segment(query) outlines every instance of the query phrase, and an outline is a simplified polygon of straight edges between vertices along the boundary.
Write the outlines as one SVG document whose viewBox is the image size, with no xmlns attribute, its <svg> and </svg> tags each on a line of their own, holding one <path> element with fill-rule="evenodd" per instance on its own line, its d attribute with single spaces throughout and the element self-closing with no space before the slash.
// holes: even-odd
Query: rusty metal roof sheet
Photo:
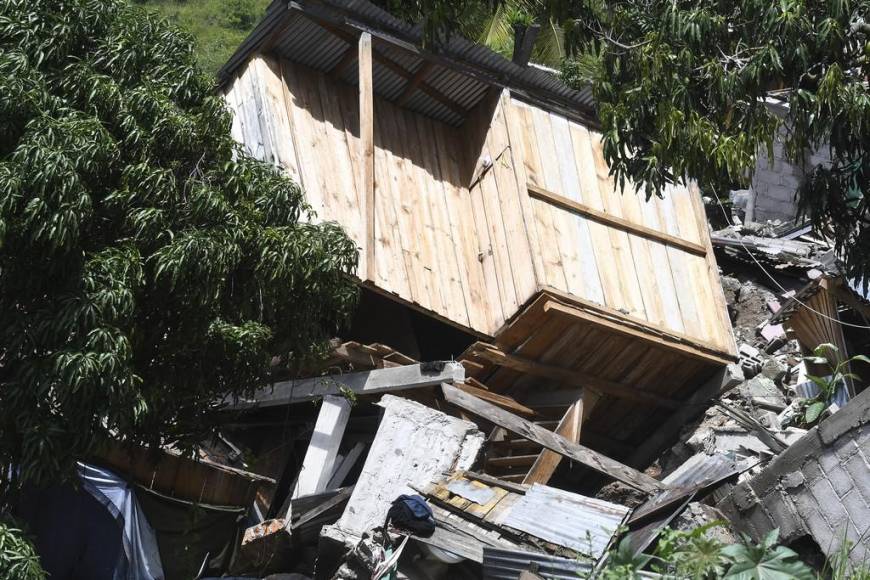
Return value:
<svg viewBox="0 0 870 580">
<path fill-rule="evenodd" d="M 409 109 L 453 125 L 459 125 L 465 120 L 462 111 L 469 111 L 481 101 L 490 87 L 508 88 L 516 96 L 536 103 L 544 107 L 587 118 L 591 115 L 593 104 L 590 89 L 578 91 L 568 87 L 553 73 L 534 66 L 521 66 L 483 46 L 458 35 L 452 35 L 432 49 L 422 49 L 423 34 L 421 26 L 411 26 L 366 0 L 274 0 L 261 21 L 218 73 L 220 84 L 226 83 L 251 54 L 263 50 L 270 50 L 279 56 L 324 72 L 331 71 L 340 61 L 346 50 L 353 49 L 346 37 L 355 37 L 362 31 L 370 32 L 376 40 L 376 48 L 381 55 L 412 74 L 426 62 L 433 64 L 425 79 L 426 84 L 447 97 L 458 106 L 451 108 L 424 91 L 418 90 L 403 104 Z M 374 91 L 388 101 L 398 98 L 410 81 L 376 59 L 373 65 Z M 356 84 L 356 67 L 348 67 L 340 77 L 347 82 Z"/>
</svg>

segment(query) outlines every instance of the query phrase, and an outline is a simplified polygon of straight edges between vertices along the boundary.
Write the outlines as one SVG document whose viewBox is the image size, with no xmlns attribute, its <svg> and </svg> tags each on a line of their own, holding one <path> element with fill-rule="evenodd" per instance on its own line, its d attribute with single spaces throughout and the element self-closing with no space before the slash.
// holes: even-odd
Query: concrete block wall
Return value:
<svg viewBox="0 0 870 580">
<path fill-rule="evenodd" d="M 828 556 L 838 553 L 844 541 L 852 543 L 850 559 L 855 565 L 870 562 L 870 389 L 867 389 L 838 412 L 824 421 L 770 462 L 763 471 L 751 479 L 736 486 L 718 505 L 735 527 L 758 540 L 773 528 L 779 528 L 781 541 L 788 543 L 808 534 Z"/>
<path fill-rule="evenodd" d="M 804 166 L 791 163 L 786 157 L 783 141 L 784 135 L 774 143 L 772 159 L 765 150 L 758 152 L 756 170 L 751 185 L 751 189 L 754 199 L 752 221 L 761 222 L 772 220 L 792 221 L 796 218 L 797 210 L 796 191 L 805 176 L 805 168 L 808 172 L 817 165 L 829 163 L 830 159 L 825 150 L 807 153 Z"/>
</svg>

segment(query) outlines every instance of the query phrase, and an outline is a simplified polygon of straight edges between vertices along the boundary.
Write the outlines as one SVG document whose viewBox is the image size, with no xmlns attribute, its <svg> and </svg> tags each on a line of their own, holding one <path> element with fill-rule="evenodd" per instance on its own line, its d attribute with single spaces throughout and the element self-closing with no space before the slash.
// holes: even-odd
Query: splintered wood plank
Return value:
<svg viewBox="0 0 870 580">
<path fill-rule="evenodd" d="M 597 471 L 647 493 L 655 493 L 666 488 L 662 483 L 641 472 L 637 471 L 593 450 L 572 442 L 561 436 L 457 389 L 451 385 L 444 384 L 442 389 L 448 402 L 490 421 L 528 439 L 535 441 L 545 447 L 581 463 Z"/>
<path fill-rule="evenodd" d="M 459 255 L 459 272 L 468 312 L 469 327 L 492 333 L 498 318 L 503 322 L 503 317 L 494 317 L 492 309 L 487 302 L 486 282 L 483 264 L 479 257 L 479 247 L 473 217 L 474 213 L 471 197 L 461 184 L 460 160 L 457 156 L 458 140 L 454 134 L 441 124 L 435 124 L 433 136 L 446 197 L 446 204 L 451 235 Z"/>
<path fill-rule="evenodd" d="M 534 483 L 546 484 L 555 472 L 563 456 L 548 449 L 541 452 L 525 477 L 522 483 L 530 485 Z M 584 416 L 584 401 L 580 399 L 570 406 L 556 428 L 555 433 L 564 437 L 572 443 L 580 443 L 581 427 Z"/>
<path fill-rule="evenodd" d="M 620 285 L 625 303 L 616 309 L 631 315 L 646 319 L 640 283 L 635 267 L 633 255 L 628 233 L 615 228 L 609 228 L 610 240 L 619 268 Z M 613 179 L 609 173 L 609 168 L 604 158 L 601 141 L 599 135 L 590 133 L 590 142 L 597 171 L 599 183 L 599 189 L 606 212 L 618 218 L 623 218 L 620 198 L 621 192 L 617 190 Z"/>
<path fill-rule="evenodd" d="M 529 201 L 535 221 L 535 228 L 538 233 L 542 267 L 542 274 L 538 279 L 538 286 L 545 285 L 567 290 L 567 282 L 558 243 L 557 233 L 553 219 L 553 208 L 533 200 Z M 525 104 L 517 103 L 517 116 L 521 128 L 520 137 L 524 153 L 524 167 L 529 183 L 543 187 L 547 186 L 543 172 L 534 124 L 532 109 Z"/>
<path fill-rule="evenodd" d="M 461 239 L 452 226 L 449 214 L 447 184 L 440 165 L 435 134 L 437 122 L 418 115 L 413 115 L 417 126 L 416 130 L 423 164 L 421 176 L 429 182 L 428 192 L 431 216 L 436 241 L 437 253 L 441 274 L 441 282 L 445 289 L 447 315 L 453 320 L 470 327 L 469 310 L 464 288 L 461 261 Z"/>
<path fill-rule="evenodd" d="M 566 281 L 566 288 L 561 288 L 574 295 L 586 298 L 580 253 L 580 246 L 575 216 L 560 208 L 550 207 L 559 251 Z M 534 130 L 537 139 L 542 167 L 545 188 L 561 195 L 563 186 L 550 117 L 549 113 L 537 108 L 533 108 Z"/>
<path fill-rule="evenodd" d="M 376 248 L 374 143 L 374 99 L 372 69 L 372 40 L 370 32 L 363 32 L 360 36 L 358 50 L 359 105 L 360 115 L 361 180 L 364 190 L 365 225 L 364 230 L 364 263 L 361 270 L 367 280 L 374 281 L 376 277 L 376 262 L 375 258 Z"/>
<path fill-rule="evenodd" d="M 521 198 L 529 199 L 525 182 L 519 189 L 506 122 L 507 109 L 510 105 L 505 99 L 501 99 L 491 122 L 488 140 L 490 144 L 490 150 L 494 157 L 494 165 L 491 170 L 496 182 L 499 196 L 499 208 L 504 226 L 512 277 L 518 303 L 522 304 L 536 291 L 536 281 L 528 233 L 524 222 Z"/>
</svg>

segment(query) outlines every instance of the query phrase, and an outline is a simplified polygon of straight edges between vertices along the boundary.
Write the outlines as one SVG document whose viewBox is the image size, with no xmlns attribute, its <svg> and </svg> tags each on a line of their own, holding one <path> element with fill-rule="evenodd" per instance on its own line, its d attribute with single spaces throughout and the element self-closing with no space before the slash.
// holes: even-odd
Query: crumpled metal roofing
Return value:
<svg viewBox="0 0 870 580">
<path fill-rule="evenodd" d="M 569 580 L 576 580 L 589 574 L 592 570 L 592 564 L 575 559 L 560 558 L 546 554 L 516 550 L 499 549 L 486 546 L 483 550 L 483 580 L 517 580 L 523 571 L 529 570 L 531 562 L 537 564 L 538 568 L 537 574 L 546 579 Z"/>
<path fill-rule="evenodd" d="M 354 36 L 366 30 L 378 40 L 375 47 L 378 52 L 412 74 L 428 61 L 434 65 L 425 77 L 426 84 L 446 96 L 463 110 L 469 111 L 483 99 L 488 89 L 493 86 L 510 89 L 515 96 L 580 116 L 590 116 L 593 104 L 590 90 L 577 91 L 568 87 L 554 74 L 535 66 L 521 66 L 483 46 L 455 34 L 438 45 L 437 50 L 422 50 L 423 32 L 421 26 L 411 26 L 366 0 L 275 0 L 267 10 L 266 15 L 218 73 L 221 84 L 226 83 L 250 55 L 265 48 L 286 59 L 303 64 L 322 72 L 330 72 L 352 46 L 316 21 L 327 17 L 333 20 L 328 24 Z M 452 125 L 460 125 L 466 116 L 418 89 L 403 106 Z M 395 100 L 410 81 L 376 60 L 373 64 L 374 92 L 388 100 Z M 356 85 L 356 66 L 348 66 L 340 77 L 346 82 Z"/>
<path fill-rule="evenodd" d="M 630 510 L 626 507 L 601 500 L 587 497 L 542 485 L 534 484 L 515 504 L 499 523 L 527 533 L 547 541 L 570 549 L 595 559 L 599 558 L 607 549 L 615 533 L 626 517 Z"/>
</svg>

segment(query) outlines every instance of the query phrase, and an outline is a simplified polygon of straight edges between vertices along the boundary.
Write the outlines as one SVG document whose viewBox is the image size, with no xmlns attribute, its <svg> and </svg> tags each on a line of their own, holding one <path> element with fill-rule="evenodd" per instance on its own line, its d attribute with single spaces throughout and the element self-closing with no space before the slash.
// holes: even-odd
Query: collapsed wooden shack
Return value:
<svg viewBox="0 0 870 580">
<path fill-rule="evenodd" d="M 266 515 L 292 517 L 292 500 L 342 485 L 333 475 L 348 459 L 363 454 L 341 440 L 352 414 L 348 393 L 365 402 L 384 392 L 400 393 L 448 413 L 476 421 L 487 437 L 484 469 L 504 483 L 548 483 L 563 456 L 651 494 L 663 489 L 641 471 L 677 432 L 689 408 L 716 394 L 729 380 L 724 368 L 737 354 L 699 191 L 693 186 L 670 188 L 666 197 L 647 200 L 629 184 L 621 188 L 609 174 L 588 91 L 568 89 L 552 72 L 527 64 L 520 49 L 512 61 L 456 36 L 423 49 L 422 32 L 365 1 L 274 1 L 261 22 L 220 72 L 221 86 L 233 116 L 233 135 L 252 155 L 275 164 L 299 182 L 318 219 L 338 222 L 354 240 L 361 254 L 358 275 L 363 294 L 362 310 L 329 363 L 230 406 L 263 412 L 313 399 L 324 401 L 310 421 L 309 447 L 299 462 L 275 461 L 265 473 L 280 482 L 260 504 Z M 446 361 L 433 367 L 426 360 Z"/>
</svg>

